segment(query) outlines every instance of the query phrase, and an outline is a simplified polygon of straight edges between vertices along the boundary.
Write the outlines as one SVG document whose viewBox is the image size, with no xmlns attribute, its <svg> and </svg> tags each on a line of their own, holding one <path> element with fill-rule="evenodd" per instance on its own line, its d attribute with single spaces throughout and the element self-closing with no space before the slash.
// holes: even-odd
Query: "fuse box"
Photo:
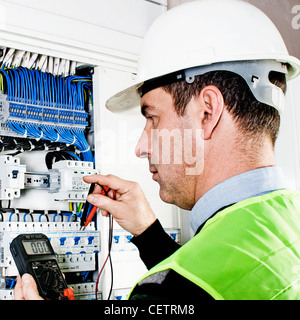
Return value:
<svg viewBox="0 0 300 320">
<path fill-rule="evenodd" d="M 10 253 L 9 245 L 16 236 L 23 233 L 43 233 L 49 238 L 56 254 L 60 267 L 65 274 L 68 284 L 76 287 L 75 296 L 93 299 L 95 295 L 95 276 L 98 266 L 98 257 L 100 250 L 100 233 L 95 219 L 82 231 L 80 221 L 89 186 L 82 180 L 83 176 L 99 173 L 95 168 L 94 157 L 94 145 L 91 138 L 93 125 L 93 80 L 91 75 L 76 75 L 76 61 L 69 61 L 69 71 L 65 67 L 66 60 L 26 51 L 21 53 L 13 48 L 4 48 L 0 72 L 0 139 L 2 150 L 0 158 L 0 299 L 13 299 L 13 290 L 18 272 Z M 63 72 L 55 75 L 54 66 L 51 71 L 50 65 L 55 59 L 60 66 L 64 65 Z M 21 65 L 31 57 L 33 63 L 30 69 Z M 10 66 L 9 61 L 15 61 L 18 55 L 19 66 Z M 47 62 L 47 70 L 40 70 L 40 66 Z"/>
</svg>

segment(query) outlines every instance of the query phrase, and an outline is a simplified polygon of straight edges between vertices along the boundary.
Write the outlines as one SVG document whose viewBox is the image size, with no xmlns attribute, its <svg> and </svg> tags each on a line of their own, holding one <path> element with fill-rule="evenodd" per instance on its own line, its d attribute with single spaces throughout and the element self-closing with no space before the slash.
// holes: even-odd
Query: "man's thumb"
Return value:
<svg viewBox="0 0 300 320">
<path fill-rule="evenodd" d="M 37 286 L 35 281 L 33 277 L 29 274 L 25 273 L 22 277 L 22 283 L 23 293 L 25 300 L 43 300 L 40 296 L 38 292 Z"/>
</svg>

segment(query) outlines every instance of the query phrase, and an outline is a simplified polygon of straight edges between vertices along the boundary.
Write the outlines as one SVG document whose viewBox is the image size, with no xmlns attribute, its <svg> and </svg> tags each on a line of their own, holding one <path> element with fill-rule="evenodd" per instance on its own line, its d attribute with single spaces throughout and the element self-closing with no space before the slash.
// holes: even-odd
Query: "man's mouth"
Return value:
<svg viewBox="0 0 300 320">
<path fill-rule="evenodd" d="M 158 172 L 156 169 L 153 168 L 150 168 L 149 170 L 152 174 L 152 179 L 155 180 L 156 176 L 157 178 Z"/>
</svg>

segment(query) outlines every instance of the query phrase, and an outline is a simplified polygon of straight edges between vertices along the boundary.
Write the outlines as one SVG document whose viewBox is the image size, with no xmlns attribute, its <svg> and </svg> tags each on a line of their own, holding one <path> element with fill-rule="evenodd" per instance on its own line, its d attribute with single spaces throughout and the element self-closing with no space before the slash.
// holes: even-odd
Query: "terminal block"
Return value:
<svg viewBox="0 0 300 320">
<path fill-rule="evenodd" d="M 32 122 L 32 120 L 39 121 L 45 123 L 49 123 L 57 125 L 63 125 L 68 124 L 74 127 L 88 126 L 88 115 L 85 111 L 62 110 L 58 108 L 51 107 L 51 108 L 41 106 L 29 105 L 24 103 L 16 102 L 9 102 L 9 114 L 8 119 L 13 120 L 20 120 L 28 122 Z"/>
</svg>

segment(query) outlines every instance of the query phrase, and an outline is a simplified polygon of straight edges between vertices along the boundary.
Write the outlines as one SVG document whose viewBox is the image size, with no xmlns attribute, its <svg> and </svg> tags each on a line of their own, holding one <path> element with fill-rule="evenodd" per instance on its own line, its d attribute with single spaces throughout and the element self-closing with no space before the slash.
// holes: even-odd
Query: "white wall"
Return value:
<svg viewBox="0 0 300 320">
<path fill-rule="evenodd" d="M 143 38 L 152 21 L 161 13 L 163 8 L 155 3 L 142 0 L 61 0 L 42 1 L 40 0 L 6 0 L 5 2 L 15 5 L 23 10 L 31 9 L 40 15 L 49 14 L 48 17 L 55 16 L 63 17 L 71 21 L 75 21 L 109 29 Z M 57 25 L 50 25 L 48 19 L 44 25 L 48 25 L 49 29 L 57 29 Z M 64 29 L 69 29 L 66 25 Z M 62 33 L 64 30 L 60 30 Z"/>
<path fill-rule="evenodd" d="M 281 124 L 279 134 L 275 148 L 275 156 L 277 165 L 281 166 L 284 171 L 286 177 L 293 188 L 300 190 L 300 76 L 299 78 L 289 81 L 285 104 L 285 108 L 284 112 L 281 116 Z"/>
<path fill-rule="evenodd" d="M 22 49 L 32 47 L 31 51 L 35 50 L 42 54 L 57 55 L 63 58 L 83 61 L 97 65 L 104 63 L 116 63 L 129 66 L 134 70 L 145 32 L 156 17 L 162 13 L 165 7 L 145 0 L 54 0 L 50 1 L 30 0 L 0 0 L 0 45 Z"/>
</svg>

